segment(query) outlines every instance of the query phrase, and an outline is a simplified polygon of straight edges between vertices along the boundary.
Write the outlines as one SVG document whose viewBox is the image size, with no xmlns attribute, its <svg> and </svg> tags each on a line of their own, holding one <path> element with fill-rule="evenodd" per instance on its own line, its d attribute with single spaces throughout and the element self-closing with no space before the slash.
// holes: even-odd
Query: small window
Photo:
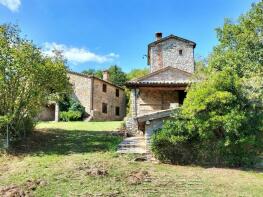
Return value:
<svg viewBox="0 0 263 197">
<path fill-rule="evenodd" d="M 119 97 L 119 89 L 116 89 L 116 97 Z"/>
<path fill-rule="evenodd" d="M 106 103 L 102 103 L 102 111 L 103 113 L 107 113 L 107 104 Z"/>
<path fill-rule="evenodd" d="M 118 116 L 120 115 L 120 109 L 121 108 L 117 107 L 115 109 L 115 115 Z"/>
<path fill-rule="evenodd" d="M 107 85 L 105 84 L 103 84 L 103 89 L 102 87 L 103 91 L 103 92 L 107 92 Z"/>
<path fill-rule="evenodd" d="M 183 55 L 183 50 L 179 50 L 179 55 Z"/>
</svg>

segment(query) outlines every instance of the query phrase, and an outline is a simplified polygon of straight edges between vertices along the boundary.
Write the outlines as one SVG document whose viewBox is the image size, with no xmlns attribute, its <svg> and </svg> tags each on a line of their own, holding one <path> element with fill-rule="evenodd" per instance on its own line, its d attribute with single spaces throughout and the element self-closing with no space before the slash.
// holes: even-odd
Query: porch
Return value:
<svg viewBox="0 0 263 197">
<path fill-rule="evenodd" d="M 178 107 L 183 104 L 183 102 L 186 96 L 185 87 L 139 87 L 137 90 L 137 94 L 136 105 L 137 107 L 136 112 L 136 117 L 141 116 L 145 114 L 171 109 L 177 107 Z"/>
</svg>

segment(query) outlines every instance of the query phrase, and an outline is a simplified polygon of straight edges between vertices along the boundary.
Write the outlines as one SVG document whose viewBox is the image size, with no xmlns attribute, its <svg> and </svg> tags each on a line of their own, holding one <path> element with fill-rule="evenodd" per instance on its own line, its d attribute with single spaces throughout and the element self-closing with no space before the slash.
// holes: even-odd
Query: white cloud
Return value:
<svg viewBox="0 0 263 197">
<path fill-rule="evenodd" d="M 42 50 L 45 55 L 51 56 L 53 55 L 53 51 L 56 50 L 62 51 L 63 56 L 70 62 L 74 64 L 76 64 L 88 62 L 93 62 L 100 63 L 111 62 L 118 58 L 120 56 L 119 55 L 114 53 L 110 53 L 105 55 L 100 55 L 90 51 L 84 48 L 70 47 L 63 44 L 58 44 L 54 42 L 50 43 L 46 42 L 48 43 L 44 43 L 43 48 L 43 50 Z"/>
<path fill-rule="evenodd" d="M 19 0 L 0 0 L 0 4 L 1 4 L 5 6 L 9 9 L 14 12 L 18 10 L 21 4 L 21 1 Z"/>
</svg>

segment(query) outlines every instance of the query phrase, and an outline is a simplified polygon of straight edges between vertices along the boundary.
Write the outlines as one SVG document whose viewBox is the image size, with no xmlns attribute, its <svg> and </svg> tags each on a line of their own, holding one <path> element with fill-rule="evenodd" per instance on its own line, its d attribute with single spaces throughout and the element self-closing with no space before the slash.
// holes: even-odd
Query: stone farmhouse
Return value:
<svg viewBox="0 0 263 197">
<path fill-rule="evenodd" d="M 72 85 L 73 89 L 73 97 L 79 101 L 85 108 L 85 120 L 123 120 L 126 113 L 125 93 L 123 88 L 113 84 L 109 80 L 109 75 L 108 71 L 103 71 L 103 79 L 101 79 L 92 75 L 88 75 L 70 71 L 68 71 L 69 80 Z M 45 121 L 59 121 L 59 109 L 58 104 L 54 104 L 49 105 L 44 108 L 43 112 L 39 115 L 39 119 Z"/>
<path fill-rule="evenodd" d="M 196 43 L 192 41 L 172 35 L 166 37 L 162 37 L 162 33 L 156 33 L 156 40 L 148 45 L 148 65 L 150 65 L 150 74 L 147 75 L 128 82 L 127 85 L 131 90 L 131 117 L 127 119 L 126 126 L 130 132 L 135 134 L 139 132 L 144 134 L 148 145 L 149 144 L 149 140 L 154 130 L 162 127 L 163 120 L 169 118 L 173 108 L 179 107 L 183 102 L 186 95 L 185 91 L 187 87 L 191 82 L 191 76 L 195 70 L 194 55 L 194 50 L 196 46 Z"/>
</svg>

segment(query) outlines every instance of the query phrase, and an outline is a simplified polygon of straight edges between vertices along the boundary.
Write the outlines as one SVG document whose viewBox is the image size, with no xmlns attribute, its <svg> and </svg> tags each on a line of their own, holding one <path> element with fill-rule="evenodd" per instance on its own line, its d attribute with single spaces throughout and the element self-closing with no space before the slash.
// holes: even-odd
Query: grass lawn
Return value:
<svg viewBox="0 0 263 197">
<path fill-rule="evenodd" d="M 121 122 L 71 122 L 69 123 L 40 123 L 37 127 L 36 131 L 28 138 L 24 142 L 15 144 L 13 149 L 8 155 L 3 153 L 0 157 L 0 187 L 14 185 L 26 191 L 30 191 L 35 196 L 159 196 L 262 196 L 263 192 L 263 171 L 235 169 L 190 166 L 182 166 L 144 162 L 133 162 L 135 155 L 120 155 L 115 152 L 117 145 L 121 142 L 122 138 L 115 135 L 111 132 L 121 126 Z M 41 184 L 33 182 L 36 180 L 42 180 Z M 30 182 L 33 187 L 28 186 Z"/>
<path fill-rule="evenodd" d="M 99 122 L 85 122 L 81 121 L 83 122 L 42 122 L 37 125 L 37 129 L 51 129 L 49 128 L 56 129 L 73 130 L 90 131 L 116 131 L 121 125 L 122 121 L 117 121 Z"/>
</svg>

